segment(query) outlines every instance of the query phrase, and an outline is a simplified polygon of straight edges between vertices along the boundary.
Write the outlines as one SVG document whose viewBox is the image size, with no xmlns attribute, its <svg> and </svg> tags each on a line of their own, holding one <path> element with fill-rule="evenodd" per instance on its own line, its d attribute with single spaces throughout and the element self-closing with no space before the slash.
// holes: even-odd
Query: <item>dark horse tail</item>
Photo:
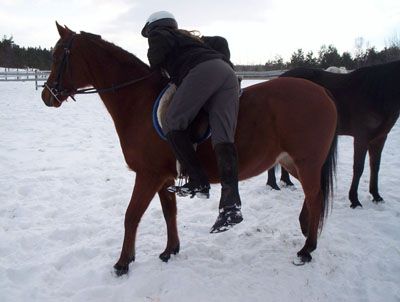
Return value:
<svg viewBox="0 0 400 302">
<path fill-rule="evenodd" d="M 333 192 L 334 181 L 336 178 L 337 153 L 337 145 L 338 137 L 337 133 L 335 133 L 326 159 L 322 167 L 321 174 L 321 187 L 323 198 L 323 202 L 321 211 L 320 216 L 320 222 L 319 227 L 321 231 L 323 226 L 324 221 L 328 214 L 329 210 L 332 206 Z"/>
</svg>

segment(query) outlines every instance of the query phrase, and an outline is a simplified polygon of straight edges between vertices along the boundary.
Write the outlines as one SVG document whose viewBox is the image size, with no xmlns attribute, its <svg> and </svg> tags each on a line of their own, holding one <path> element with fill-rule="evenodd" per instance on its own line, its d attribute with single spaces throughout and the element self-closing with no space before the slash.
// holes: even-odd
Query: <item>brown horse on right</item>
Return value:
<svg viewBox="0 0 400 302">
<path fill-rule="evenodd" d="M 348 74 L 331 73 L 321 69 L 305 68 L 295 68 L 284 73 L 279 77 L 291 77 L 307 79 L 324 87 L 330 91 L 337 106 L 338 114 L 338 135 L 349 135 L 354 137 L 354 153 L 353 178 L 349 194 L 352 209 L 362 205 L 359 201 L 357 192 L 360 178 L 363 172 L 365 159 L 368 150 L 370 161 L 370 183 L 369 190 L 373 197 L 373 201 L 378 202 L 384 201 L 378 192 L 378 174 L 380 165 L 381 155 L 387 136 L 399 117 L 400 103 L 400 61 L 360 68 Z M 274 168 L 271 168 L 268 173 L 268 179 L 267 184 L 274 188 L 279 189 L 276 183 Z M 288 173 L 283 168 L 281 179 L 288 184 L 291 184 Z"/>
</svg>

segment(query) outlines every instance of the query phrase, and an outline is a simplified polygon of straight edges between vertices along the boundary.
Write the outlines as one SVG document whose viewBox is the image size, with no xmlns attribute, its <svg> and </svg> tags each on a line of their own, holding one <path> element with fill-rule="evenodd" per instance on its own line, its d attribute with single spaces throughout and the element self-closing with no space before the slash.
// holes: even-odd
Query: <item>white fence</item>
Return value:
<svg viewBox="0 0 400 302">
<path fill-rule="evenodd" d="M 274 70 L 272 71 L 240 71 L 236 72 L 236 74 L 244 79 L 261 79 L 259 80 L 265 79 L 269 79 L 277 77 L 287 70 Z"/>
<path fill-rule="evenodd" d="M 44 71 L 33 69 L 20 69 L 0 68 L 0 81 L 34 81 L 36 90 L 41 86 L 42 82 L 46 81 L 51 71 Z M 285 71 L 283 70 L 277 70 L 273 71 L 244 71 L 236 72 L 238 76 L 244 79 L 258 79 L 260 80 L 265 79 L 269 79 L 277 77 Z"/>
<path fill-rule="evenodd" d="M 50 73 L 50 71 L 44 71 L 33 69 L 18 69 L 4 68 L 0 68 L 0 82 L 5 81 L 34 81 L 35 83 L 35 88 L 37 89 L 41 86 L 41 82 L 43 82 L 47 80 L 48 76 Z"/>
</svg>

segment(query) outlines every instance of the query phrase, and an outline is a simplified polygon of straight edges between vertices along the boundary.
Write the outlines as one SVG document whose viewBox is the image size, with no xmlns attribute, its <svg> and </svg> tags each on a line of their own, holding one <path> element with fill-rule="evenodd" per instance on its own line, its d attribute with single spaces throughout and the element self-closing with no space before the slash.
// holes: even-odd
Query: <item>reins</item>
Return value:
<svg viewBox="0 0 400 302">
<path fill-rule="evenodd" d="M 117 85 L 113 85 L 110 87 L 97 89 L 93 87 L 89 88 L 85 88 L 74 90 L 76 91 L 72 94 L 90 94 L 97 93 L 114 92 L 120 89 L 137 83 L 141 81 L 151 77 L 155 72 L 151 73 L 137 79 L 132 80 Z"/>
</svg>

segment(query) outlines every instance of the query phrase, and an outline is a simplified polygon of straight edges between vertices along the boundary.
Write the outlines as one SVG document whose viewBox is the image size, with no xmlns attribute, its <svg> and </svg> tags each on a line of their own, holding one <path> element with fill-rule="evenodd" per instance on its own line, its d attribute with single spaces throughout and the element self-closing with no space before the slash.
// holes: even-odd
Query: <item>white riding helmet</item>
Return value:
<svg viewBox="0 0 400 302">
<path fill-rule="evenodd" d="M 142 36 L 146 37 L 147 39 L 149 31 L 156 27 L 168 27 L 176 29 L 178 28 L 178 25 L 173 14 L 167 11 L 159 11 L 150 15 L 147 20 L 146 23 L 141 32 Z"/>
</svg>

